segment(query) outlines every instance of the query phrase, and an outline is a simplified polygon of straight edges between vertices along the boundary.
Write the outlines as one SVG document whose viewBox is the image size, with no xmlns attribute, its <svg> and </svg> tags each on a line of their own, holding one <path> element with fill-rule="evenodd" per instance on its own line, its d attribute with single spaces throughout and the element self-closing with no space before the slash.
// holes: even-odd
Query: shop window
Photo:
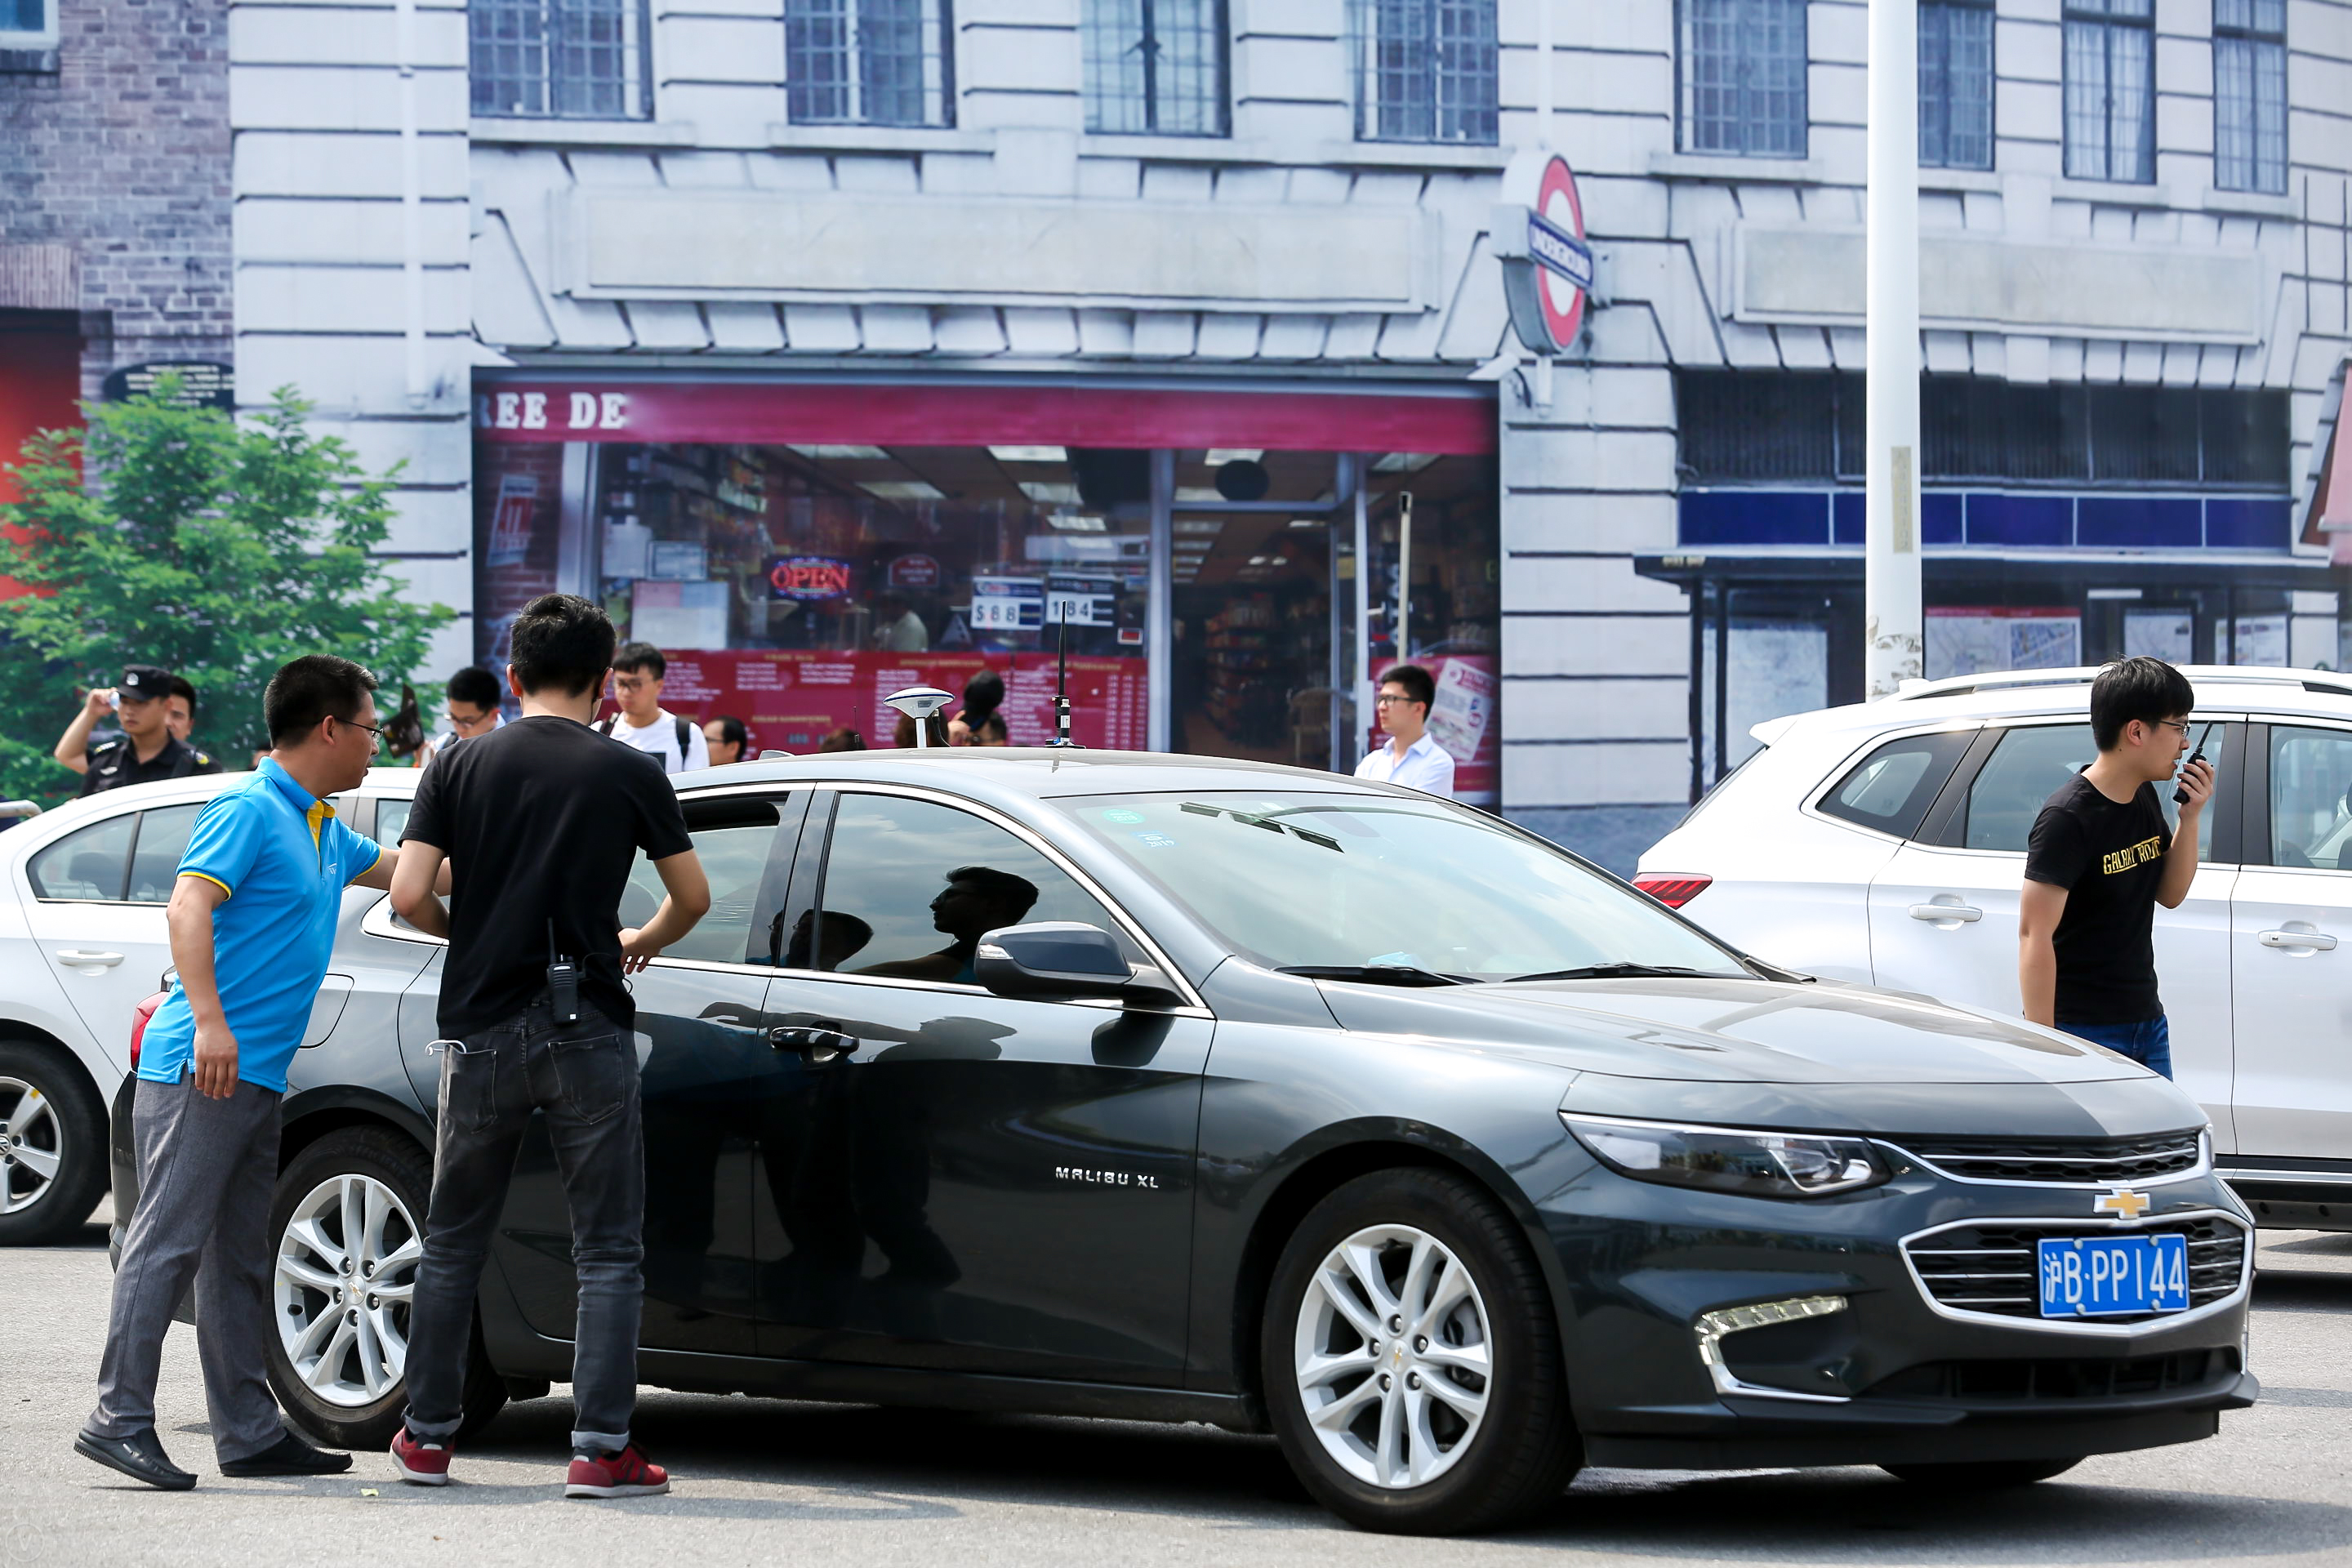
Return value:
<svg viewBox="0 0 2352 1568">
<path fill-rule="evenodd" d="M 789 116 L 793 123 L 943 127 L 954 124 L 951 0 L 786 0 L 786 82 Z"/>
<path fill-rule="evenodd" d="M 2155 121 L 2153 0 L 2066 0 L 2063 16 L 2064 170 L 2069 178 L 2144 184 L 2154 182 L 2154 129 Z"/>
<path fill-rule="evenodd" d="M 476 116 L 620 119 L 650 116 L 648 17 L 645 0 L 472 0 L 469 10 L 471 109 Z"/>
<path fill-rule="evenodd" d="M 2286 0 L 2214 0 L 2215 184 L 2223 189 L 2277 194 L 2286 191 Z"/>
<path fill-rule="evenodd" d="M 1498 57 L 1496 0 L 1351 0 L 1350 21 L 1356 68 L 1357 135 L 1360 140 L 1492 145 L 1498 141 Z"/>
<path fill-rule="evenodd" d="M 1226 10 L 1221 0 L 1086 0 L 1084 12 L 1085 87 L 1087 130 L 1098 132 L 1222 136 L 1228 132 L 1228 66 Z"/>
<path fill-rule="evenodd" d="M 1922 0 L 1917 12 L 1918 103 L 1920 122 L 1919 162 L 1923 166 L 1989 170 L 1993 164 L 1994 8 L 1992 0 Z"/>
<path fill-rule="evenodd" d="M 1807 151 L 1808 7 L 1804 0 L 1680 0 L 1681 142 L 1685 152 L 1802 159 Z"/>
</svg>

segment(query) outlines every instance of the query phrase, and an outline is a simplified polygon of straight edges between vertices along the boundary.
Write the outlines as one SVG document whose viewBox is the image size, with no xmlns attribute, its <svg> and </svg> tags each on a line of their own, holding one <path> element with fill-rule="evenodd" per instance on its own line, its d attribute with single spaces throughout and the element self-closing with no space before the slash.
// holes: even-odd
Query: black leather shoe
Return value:
<svg viewBox="0 0 2352 1568">
<path fill-rule="evenodd" d="M 314 1447 L 287 1431 L 276 1444 L 260 1453 L 240 1460 L 223 1462 L 219 1468 L 224 1476 L 237 1478 L 303 1476 L 340 1473 L 350 1468 L 352 1458 L 348 1453 L 330 1452 Z"/>
<path fill-rule="evenodd" d="M 185 1490 L 195 1488 L 197 1477 L 174 1466 L 162 1447 L 154 1431 L 151 1427 L 122 1439 L 102 1438 L 85 1430 L 78 1435 L 74 1446 L 76 1451 L 95 1461 L 159 1489 Z"/>
</svg>

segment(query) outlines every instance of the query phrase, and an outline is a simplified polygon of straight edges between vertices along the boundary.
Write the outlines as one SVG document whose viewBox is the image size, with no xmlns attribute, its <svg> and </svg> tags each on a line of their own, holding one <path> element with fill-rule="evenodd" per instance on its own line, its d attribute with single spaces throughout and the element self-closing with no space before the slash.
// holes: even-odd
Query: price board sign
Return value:
<svg viewBox="0 0 2352 1568">
<path fill-rule="evenodd" d="M 966 623 L 973 631 L 1013 632 L 1039 630 L 1045 622 L 1045 585 L 1038 579 L 978 575 L 972 578 L 972 597 Z"/>
</svg>

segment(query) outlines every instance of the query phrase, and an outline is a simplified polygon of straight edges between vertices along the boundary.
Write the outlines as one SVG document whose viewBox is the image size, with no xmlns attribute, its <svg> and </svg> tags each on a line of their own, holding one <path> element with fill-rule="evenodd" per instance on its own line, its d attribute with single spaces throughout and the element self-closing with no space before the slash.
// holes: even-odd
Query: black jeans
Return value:
<svg viewBox="0 0 2352 1568">
<path fill-rule="evenodd" d="M 489 1242 L 505 1201 L 522 1133 L 533 1110 L 544 1110 L 570 1209 L 577 1282 L 573 1448 L 617 1450 L 627 1447 L 636 1390 L 636 1351 L 641 1312 L 645 1179 L 639 1077 L 632 1038 L 584 1003 L 578 1022 L 559 1026 L 544 996 L 512 1018 L 443 1049 L 434 1181 L 426 1237 L 415 1281 L 407 1364 L 407 1427 L 420 1441 L 447 1440 L 462 1425 L 462 1387 L 476 1293 Z"/>
</svg>

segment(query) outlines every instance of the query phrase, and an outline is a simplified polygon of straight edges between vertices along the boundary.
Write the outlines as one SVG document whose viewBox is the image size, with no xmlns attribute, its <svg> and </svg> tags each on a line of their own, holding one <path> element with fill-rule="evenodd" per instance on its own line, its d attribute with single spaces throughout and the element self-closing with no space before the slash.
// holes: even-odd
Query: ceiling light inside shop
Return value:
<svg viewBox="0 0 2352 1568">
<path fill-rule="evenodd" d="M 1211 468 L 1220 467 L 1228 462 L 1238 461 L 1257 462 L 1264 457 L 1263 449 L 1241 448 L 1210 448 L 1205 452 L 1204 463 Z"/>
<path fill-rule="evenodd" d="M 1415 472 L 1437 461 L 1438 454 L 1389 453 L 1377 459 L 1372 467 L 1374 472 L 1401 473 Z"/>
<path fill-rule="evenodd" d="M 1249 557 L 1248 565 L 1255 567 L 1259 567 L 1270 564 L 1270 558 L 1263 555 Z"/>
<path fill-rule="evenodd" d="M 803 457 L 814 459 L 845 459 L 887 460 L 889 455 L 885 449 L 873 446 L 817 444 L 814 445 L 792 445 L 789 449 Z"/>
<path fill-rule="evenodd" d="M 1307 529 L 1328 527 L 1327 520 L 1318 518 L 1295 518 L 1289 521 L 1288 527 L 1292 529 Z"/>
<path fill-rule="evenodd" d="M 1066 448 L 1056 446 L 992 446 L 988 449 L 997 461 L 1008 463 L 1064 463 L 1066 459 Z"/>
<path fill-rule="evenodd" d="M 1173 499 L 1178 504 L 1219 503 L 1225 500 L 1214 487 L 1177 487 Z"/>
<path fill-rule="evenodd" d="M 1018 487 L 1031 501 L 1043 505 L 1076 503 L 1080 498 L 1076 484 L 1035 481 L 1023 481 Z"/>
<path fill-rule="evenodd" d="M 944 492 L 926 481 L 914 480 L 910 481 L 865 481 L 859 486 L 876 498 L 887 500 L 929 500 L 944 499 Z"/>
<path fill-rule="evenodd" d="M 1047 514 L 1048 524 L 1056 530 L 1076 532 L 1103 533 L 1108 531 L 1106 521 L 1101 516 L 1063 511 Z"/>
<path fill-rule="evenodd" d="M 1200 535 L 1213 536 L 1219 534 L 1224 525 L 1221 520 L 1210 519 L 1179 519 L 1172 523 L 1173 532 L 1179 535 Z"/>
</svg>

